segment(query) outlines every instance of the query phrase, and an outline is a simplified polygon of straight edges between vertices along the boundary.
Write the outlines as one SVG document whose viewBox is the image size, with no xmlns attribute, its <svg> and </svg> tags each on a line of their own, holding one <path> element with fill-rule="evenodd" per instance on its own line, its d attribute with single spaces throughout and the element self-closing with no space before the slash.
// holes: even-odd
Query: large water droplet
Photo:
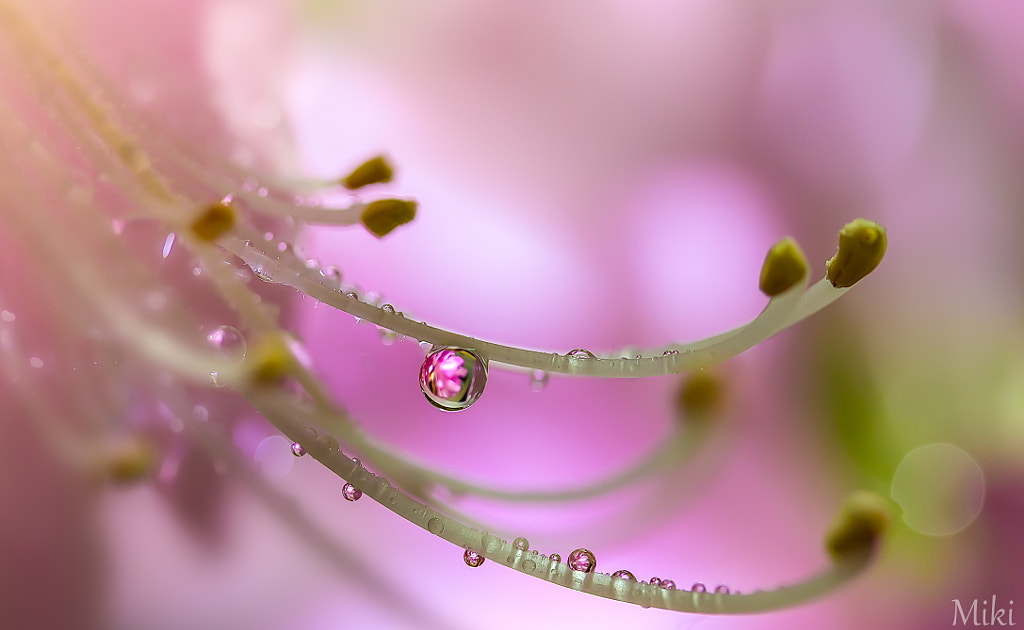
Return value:
<svg viewBox="0 0 1024 630">
<path fill-rule="evenodd" d="M 306 452 L 304 448 L 301 444 L 297 442 L 293 442 L 291 446 L 291 451 L 295 457 L 300 457 L 306 454 Z"/>
<path fill-rule="evenodd" d="M 468 566 L 473 567 L 478 567 L 482 565 L 485 559 L 484 556 L 476 552 L 467 549 L 464 553 L 464 561 Z"/>
<path fill-rule="evenodd" d="M 635 581 L 636 579 L 634 575 L 630 571 L 624 570 L 618 570 L 610 576 L 614 579 L 619 579 L 629 581 Z"/>
<path fill-rule="evenodd" d="M 487 369 L 486 362 L 473 352 L 463 349 L 446 347 L 433 350 L 425 359 L 421 367 L 419 378 L 421 389 L 429 402 L 442 411 L 459 411 L 467 408 L 480 398 L 487 381 Z"/>
<path fill-rule="evenodd" d="M 583 548 L 578 548 L 569 554 L 566 561 L 573 570 L 585 573 L 592 573 L 596 567 L 596 557 L 590 550 Z"/>
<path fill-rule="evenodd" d="M 519 551 L 524 552 L 529 550 L 529 544 L 528 540 L 524 537 L 517 537 L 513 542 L 513 549 Z"/>
<path fill-rule="evenodd" d="M 342 495 L 346 500 L 351 501 L 355 501 L 359 499 L 362 495 L 362 491 L 357 488 L 351 483 L 346 483 L 342 489 Z"/>
</svg>

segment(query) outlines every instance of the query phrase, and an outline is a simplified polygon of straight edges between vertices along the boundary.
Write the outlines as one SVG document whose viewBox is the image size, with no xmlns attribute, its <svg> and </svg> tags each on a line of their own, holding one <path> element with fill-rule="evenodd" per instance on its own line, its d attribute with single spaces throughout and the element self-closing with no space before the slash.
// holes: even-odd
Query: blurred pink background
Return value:
<svg viewBox="0 0 1024 630">
<path fill-rule="evenodd" d="M 419 199 L 418 219 L 380 241 L 361 229 L 309 228 L 298 236 L 306 252 L 414 318 L 497 342 L 546 350 L 644 348 L 710 335 L 745 322 L 764 306 L 756 281 L 765 250 L 785 234 L 798 238 L 819 276 L 844 223 L 862 215 L 888 228 L 889 255 L 876 272 L 834 306 L 723 366 L 729 404 L 706 452 L 674 478 L 585 503 L 534 508 L 466 500 L 459 507 L 547 553 L 593 548 L 599 568 L 749 591 L 798 580 L 826 563 L 821 537 L 845 494 L 860 487 L 895 495 L 904 509 L 875 566 L 844 590 L 803 608 L 755 617 L 714 617 L 649 610 L 581 595 L 488 563 L 470 570 L 456 549 L 369 501 L 342 501 L 339 480 L 307 457 L 270 465 L 271 427 L 237 404 L 222 407 L 236 443 L 305 512 L 427 614 L 419 623 L 397 613 L 352 576 L 335 571 L 252 496 L 227 483 L 203 509 L 217 514 L 217 528 L 187 528 L 157 484 L 95 492 L 54 471 L 50 458 L 24 456 L 35 437 L 8 412 L 0 426 L 0 560 L 0 590 L 20 594 L 0 601 L 24 627 L 140 629 L 488 628 L 934 628 L 950 626 L 954 598 L 1024 602 L 1024 466 L 1024 384 L 1022 218 L 1024 6 L 1009 0 L 723 2 L 719 1 L 413 2 L 178 2 L 175 6 L 105 0 L 85 6 L 56 2 L 90 60 L 123 91 L 126 101 L 186 141 L 222 156 L 296 175 L 335 176 L 382 150 L 398 164 L 398 179 L 388 190 Z M 493 369 L 482 400 L 465 412 L 444 415 L 425 402 L 415 383 L 423 351 L 410 340 L 384 346 L 375 328 L 286 292 L 290 323 L 310 349 L 317 371 L 369 432 L 444 470 L 504 487 L 559 486 L 598 478 L 636 459 L 670 433 L 676 378 L 607 381 L 553 377 L 536 393 L 526 375 Z"/>
</svg>

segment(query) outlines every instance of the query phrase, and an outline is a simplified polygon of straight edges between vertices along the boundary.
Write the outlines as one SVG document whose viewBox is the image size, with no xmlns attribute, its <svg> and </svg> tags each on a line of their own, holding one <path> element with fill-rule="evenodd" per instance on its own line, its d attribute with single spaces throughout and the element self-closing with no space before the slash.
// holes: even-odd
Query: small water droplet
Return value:
<svg viewBox="0 0 1024 630">
<path fill-rule="evenodd" d="M 702 583 L 697 583 L 692 584 L 691 591 L 695 593 L 705 593 L 707 590 L 706 586 Z"/>
<path fill-rule="evenodd" d="M 267 268 L 259 264 L 254 263 L 250 264 L 250 268 L 255 276 L 263 282 L 272 283 L 276 282 Z"/>
<path fill-rule="evenodd" d="M 662 582 L 660 578 L 658 577 L 653 577 L 649 579 L 649 584 L 656 587 L 661 586 Z"/>
<path fill-rule="evenodd" d="M 579 548 L 571 552 L 567 558 L 567 562 L 572 570 L 587 573 L 592 573 L 596 568 L 596 557 L 590 550 L 583 548 Z"/>
<path fill-rule="evenodd" d="M 596 357 L 593 353 L 586 349 L 581 348 L 577 348 L 572 350 L 565 355 L 567 358 L 575 360 L 589 360 L 596 359 Z"/>
<path fill-rule="evenodd" d="M 610 576 L 614 579 L 617 579 L 629 581 L 635 581 L 636 579 L 634 575 L 630 571 L 624 570 L 618 570 Z"/>
<path fill-rule="evenodd" d="M 257 191 L 257 195 L 262 198 L 266 198 L 269 194 L 269 190 L 265 187 L 260 187 Z"/>
<path fill-rule="evenodd" d="M 428 401 L 437 408 L 446 411 L 459 411 L 467 408 L 477 401 L 482 394 L 487 381 L 487 366 L 484 360 L 469 350 L 445 347 L 437 349 L 428 354 L 421 367 L 419 378 L 420 387 Z"/>
<path fill-rule="evenodd" d="M 336 291 L 341 289 L 342 283 L 342 275 L 339 269 L 333 266 L 327 266 L 320 269 L 324 279 L 324 283 L 327 287 Z"/>
<path fill-rule="evenodd" d="M 355 501 L 359 499 L 362 495 L 362 491 L 360 490 L 350 483 L 346 483 L 342 489 L 342 494 L 345 499 L 349 501 Z"/>
<path fill-rule="evenodd" d="M 164 259 L 168 258 L 172 250 L 175 240 L 175 233 L 168 233 L 163 245 L 161 254 Z"/>
<path fill-rule="evenodd" d="M 219 349 L 239 354 L 241 357 L 245 357 L 246 347 L 246 342 L 242 333 L 235 327 L 228 325 L 221 325 L 208 333 L 207 338 L 208 342 Z"/>
<path fill-rule="evenodd" d="M 394 306 L 388 303 L 386 303 L 380 307 L 383 312 L 389 314 L 395 314 L 396 310 Z"/>
<path fill-rule="evenodd" d="M 534 572 L 536 569 L 536 562 L 530 559 L 527 559 L 522 562 L 521 566 L 524 571 L 530 573 Z"/>
<path fill-rule="evenodd" d="M 667 590 L 676 590 L 676 585 L 673 580 L 662 580 L 661 587 Z"/>
<path fill-rule="evenodd" d="M 398 336 L 397 332 L 384 328 L 379 328 L 379 333 L 381 338 L 381 342 L 386 346 L 390 346 L 394 344 Z"/>
<path fill-rule="evenodd" d="M 433 344 L 427 341 L 420 340 L 418 344 L 420 348 L 424 353 L 425 355 L 430 353 L 433 348 Z"/>
<path fill-rule="evenodd" d="M 530 374 L 530 385 L 532 390 L 539 392 L 546 388 L 549 378 L 548 372 L 538 369 L 532 371 Z"/>
<path fill-rule="evenodd" d="M 45 365 L 43 360 L 38 357 L 34 356 L 29 359 L 30 366 L 36 369 L 41 369 Z"/>
<path fill-rule="evenodd" d="M 552 553 L 549 557 L 550 563 L 551 561 L 552 566 L 557 565 L 561 562 L 561 558 L 560 554 L 556 553 Z"/>
<path fill-rule="evenodd" d="M 512 542 L 513 549 L 519 551 L 524 552 L 529 550 L 529 544 L 528 540 L 524 537 L 518 537 Z"/>
<path fill-rule="evenodd" d="M 485 559 L 484 556 L 478 553 L 467 549 L 464 553 L 464 560 L 465 564 L 471 567 L 478 567 L 482 565 Z"/>
<path fill-rule="evenodd" d="M 443 521 L 440 518 L 434 517 L 429 519 L 427 523 L 427 528 L 430 533 L 437 535 L 441 535 L 445 528 Z"/>
<path fill-rule="evenodd" d="M 715 594 L 727 595 L 730 594 L 730 588 L 725 585 L 720 585 L 715 588 Z"/>
<path fill-rule="evenodd" d="M 678 354 L 678 350 L 670 349 L 672 350 L 666 350 L 663 352 L 663 356 L 669 356 L 676 355 Z"/>
<path fill-rule="evenodd" d="M 304 448 L 301 444 L 297 442 L 293 442 L 291 445 L 291 451 L 295 457 L 300 457 L 306 454 L 306 450 Z"/>
<path fill-rule="evenodd" d="M 482 542 L 487 553 L 496 553 L 500 549 L 501 543 L 497 537 L 484 533 L 482 536 Z"/>
</svg>

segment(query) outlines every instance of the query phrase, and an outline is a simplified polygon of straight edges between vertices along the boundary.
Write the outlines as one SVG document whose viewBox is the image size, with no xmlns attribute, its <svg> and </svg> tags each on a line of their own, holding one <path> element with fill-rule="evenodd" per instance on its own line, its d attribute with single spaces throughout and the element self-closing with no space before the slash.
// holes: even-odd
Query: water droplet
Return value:
<svg viewBox="0 0 1024 630">
<path fill-rule="evenodd" d="M 266 267 L 253 263 L 249 265 L 249 267 L 255 276 L 263 281 L 272 283 L 276 282 Z"/>
<path fill-rule="evenodd" d="M 394 306 L 388 303 L 386 303 L 380 307 L 383 312 L 389 314 L 395 314 L 396 310 Z"/>
<path fill-rule="evenodd" d="M 730 594 L 730 588 L 725 585 L 720 585 L 715 588 L 715 593 L 718 594 L 726 595 Z"/>
<path fill-rule="evenodd" d="M 168 258 L 172 250 L 175 240 L 175 233 L 168 233 L 163 245 L 161 254 L 164 259 Z"/>
<path fill-rule="evenodd" d="M 440 518 L 434 517 L 429 519 L 427 523 L 427 528 L 430 533 L 437 535 L 441 535 L 445 528 L 443 521 Z"/>
<path fill-rule="evenodd" d="M 662 582 L 660 578 L 658 577 L 652 577 L 649 581 L 650 585 L 654 586 L 656 587 L 661 586 Z"/>
<path fill-rule="evenodd" d="M 328 287 L 334 290 L 340 290 L 342 283 L 342 275 L 339 269 L 333 266 L 326 266 L 321 269 L 321 272 L 324 278 L 324 284 Z"/>
<path fill-rule="evenodd" d="M 531 573 L 536 570 L 536 562 L 530 559 L 528 559 L 523 561 L 521 565 L 523 570 L 526 572 Z"/>
<path fill-rule="evenodd" d="M 442 411 L 459 411 L 467 408 L 480 398 L 487 381 L 487 369 L 486 362 L 473 352 L 464 349 L 444 347 L 434 350 L 426 357 L 421 367 L 419 378 L 421 389 L 429 402 Z"/>
<path fill-rule="evenodd" d="M 572 350 L 565 355 L 567 358 L 575 360 L 587 360 L 596 359 L 596 357 L 593 353 L 586 349 L 580 348 Z"/>
<path fill-rule="evenodd" d="M 676 585 L 673 580 L 663 580 L 661 584 L 662 588 L 669 590 L 676 590 Z"/>
<path fill-rule="evenodd" d="M 394 331 L 384 328 L 379 328 L 379 332 L 382 342 L 385 346 L 389 346 L 393 345 L 399 335 Z"/>
<path fill-rule="evenodd" d="M 693 584 L 691 588 L 692 592 L 697 593 L 704 593 L 707 591 L 706 586 L 702 583 L 697 583 Z"/>
<path fill-rule="evenodd" d="M 44 361 L 38 357 L 34 356 L 29 359 L 29 363 L 31 367 L 38 369 L 44 367 Z"/>
<path fill-rule="evenodd" d="M 305 267 L 310 270 L 315 271 L 320 269 L 320 261 L 314 258 L 310 258 L 305 261 Z"/>
<path fill-rule="evenodd" d="M 530 374 L 530 386 L 533 391 L 542 391 L 547 385 L 549 378 L 549 374 L 543 370 L 538 369 L 532 371 Z"/>
<path fill-rule="evenodd" d="M 433 348 L 433 344 L 428 341 L 419 341 L 418 344 L 421 349 L 425 355 L 430 354 Z"/>
<path fill-rule="evenodd" d="M 587 573 L 592 573 L 596 567 L 596 557 L 590 550 L 583 548 L 578 548 L 568 555 L 567 562 L 572 570 Z"/>
<path fill-rule="evenodd" d="M 481 536 L 485 551 L 489 553 L 495 553 L 499 550 L 501 545 L 500 540 L 496 537 L 485 533 Z"/>
<path fill-rule="evenodd" d="M 297 442 L 291 443 L 291 451 L 295 457 L 300 457 L 306 454 L 306 451 L 302 445 Z"/>
<path fill-rule="evenodd" d="M 529 544 L 528 540 L 524 537 L 517 537 L 513 542 L 513 549 L 519 551 L 524 552 L 529 550 Z"/>
<path fill-rule="evenodd" d="M 629 581 L 635 581 L 636 579 L 634 575 L 630 571 L 624 570 L 618 570 L 610 576 L 614 579 L 619 579 Z"/>
<path fill-rule="evenodd" d="M 203 405 L 195 405 L 193 408 L 193 415 L 197 421 L 206 422 L 209 420 L 209 412 L 207 408 Z"/>
<path fill-rule="evenodd" d="M 241 332 L 235 327 L 227 325 L 222 325 L 209 332 L 206 339 L 216 348 L 231 352 L 237 353 L 244 357 L 246 350 L 246 344 L 245 339 Z"/>
<path fill-rule="evenodd" d="M 359 499 L 362 495 L 362 491 L 360 490 L 350 483 L 346 483 L 342 489 L 342 494 L 345 499 L 349 501 L 355 501 Z"/>
<path fill-rule="evenodd" d="M 485 559 L 484 556 L 476 552 L 467 549 L 464 553 L 464 561 L 468 566 L 473 567 L 478 567 L 482 565 Z"/>
<path fill-rule="evenodd" d="M 257 195 L 262 198 L 266 198 L 269 194 L 269 190 L 265 187 L 260 187 L 257 191 Z"/>
<path fill-rule="evenodd" d="M 676 355 L 678 354 L 678 350 L 671 349 L 673 350 L 667 350 L 663 352 L 663 356 L 669 356 Z"/>
</svg>

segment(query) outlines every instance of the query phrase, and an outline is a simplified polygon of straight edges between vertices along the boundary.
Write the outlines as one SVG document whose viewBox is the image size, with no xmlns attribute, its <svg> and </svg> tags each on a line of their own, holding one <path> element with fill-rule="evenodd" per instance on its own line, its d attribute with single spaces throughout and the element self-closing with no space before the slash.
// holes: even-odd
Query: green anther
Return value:
<svg viewBox="0 0 1024 630">
<path fill-rule="evenodd" d="M 293 370 L 293 357 L 284 339 L 279 336 L 274 336 L 266 339 L 247 355 L 246 362 L 251 365 L 250 380 L 255 385 L 274 385 L 280 382 Z"/>
<path fill-rule="evenodd" d="M 838 516 L 826 536 L 826 549 L 834 561 L 840 561 L 844 559 L 870 553 L 875 547 L 878 541 L 888 528 L 892 519 L 892 505 L 877 495 L 866 491 L 858 491 L 853 493 L 845 500 Z"/>
<path fill-rule="evenodd" d="M 393 169 L 391 165 L 383 155 L 368 160 L 356 168 L 347 176 L 341 181 L 345 188 L 352 190 L 358 189 L 373 184 L 390 182 L 393 176 Z"/>
<path fill-rule="evenodd" d="M 211 242 L 231 230 L 235 223 L 236 213 L 234 209 L 229 203 L 220 202 L 210 206 L 193 221 L 191 228 L 194 235 L 202 241 Z"/>
<path fill-rule="evenodd" d="M 717 374 L 705 370 L 696 372 L 687 377 L 679 390 L 677 402 L 679 410 L 686 419 L 702 419 L 712 416 L 720 407 L 724 393 L 722 380 Z"/>
<path fill-rule="evenodd" d="M 795 240 L 790 237 L 785 237 L 770 248 L 763 263 L 759 284 L 759 289 L 769 297 L 774 297 L 790 289 L 806 277 L 809 271 L 809 265 L 803 252 Z"/>
<path fill-rule="evenodd" d="M 887 248 L 887 239 L 885 230 L 879 224 L 863 219 L 857 219 L 847 225 L 840 231 L 838 252 L 827 264 L 827 277 L 835 288 L 844 288 L 852 286 L 876 268 L 883 258 Z"/>
<path fill-rule="evenodd" d="M 416 214 L 417 204 L 414 200 L 392 199 L 382 199 L 368 203 L 362 213 L 361 220 L 368 230 L 378 237 L 383 237 L 399 226 L 412 221 Z"/>
</svg>

